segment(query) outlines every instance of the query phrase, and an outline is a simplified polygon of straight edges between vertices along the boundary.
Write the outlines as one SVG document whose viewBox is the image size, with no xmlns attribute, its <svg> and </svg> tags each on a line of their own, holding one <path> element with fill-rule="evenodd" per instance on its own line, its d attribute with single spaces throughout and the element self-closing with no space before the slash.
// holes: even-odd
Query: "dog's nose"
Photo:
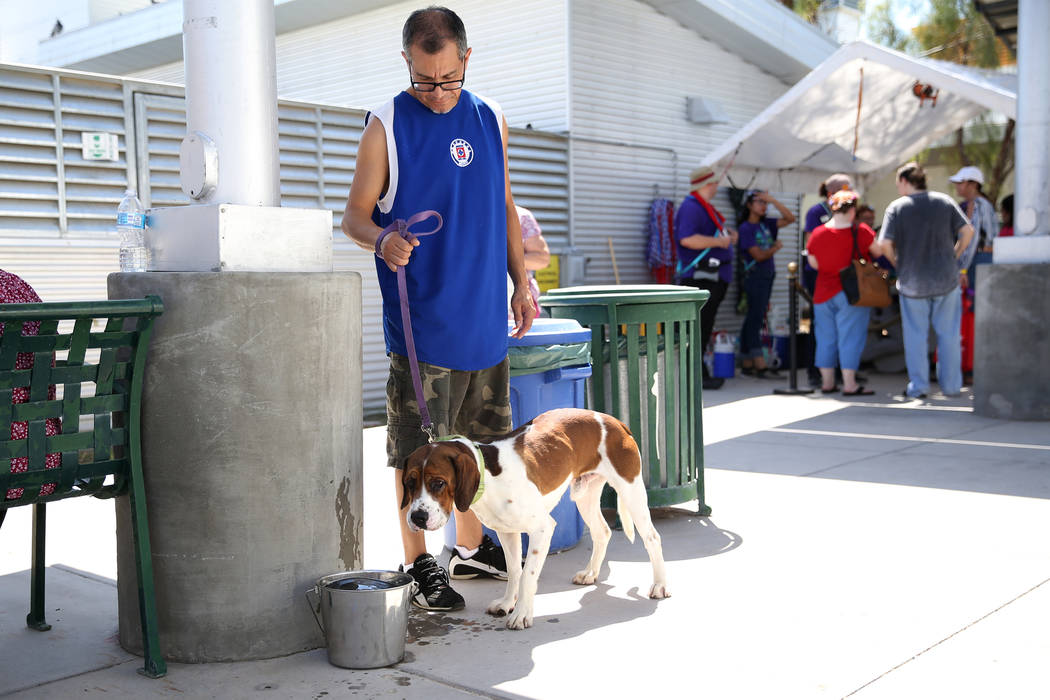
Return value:
<svg viewBox="0 0 1050 700">
<path fill-rule="evenodd" d="M 427 513 L 418 509 L 411 514 L 411 522 L 423 530 L 427 524 L 428 520 Z"/>
</svg>

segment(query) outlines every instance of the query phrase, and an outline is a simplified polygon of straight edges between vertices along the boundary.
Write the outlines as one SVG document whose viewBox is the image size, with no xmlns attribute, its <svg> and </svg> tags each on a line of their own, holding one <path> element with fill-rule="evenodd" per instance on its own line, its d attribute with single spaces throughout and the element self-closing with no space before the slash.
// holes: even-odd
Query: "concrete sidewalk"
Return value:
<svg viewBox="0 0 1050 700">
<path fill-rule="evenodd" d="M 655 510 L 655 524 L 662 535 L 673 597 L 656 603 L 644 597 L 652 574 L 643 548 L 614 533 L 600 584 L 579 588 L 568 581 L 590 555 L 587 536 L 574 549 L 549 557 L 541 578 L 533 629 L 513 633 L 483 611 L 504 585 L 493 581 L 456 582 L 468 608 L 452 615 L 412 611 L 405 662 L 384 670 L 352 671 L 330 666 L 323 649 L 268 661 L 201 665 L 171 664 L 167 678 L 151 681 L 134 672 L 142 662 L 117 646 L 114 523 L 111 503 L 78 498 L 49 509 L 48 615 L 54 629 L 44 634 L 26 630 L 30 508 L 12 510 L 0 534 L 0 688 L 18 698 L 105 697 L 109 698 L 374 697 L 638 697 L 657 693 L 721 698 L 1044 698 L 1050 696 L 1050 640 L 1044 631 L 1050 613 L 1050 425 L 981 419 L 970 412 L 971 396 L 905 402 L 892 396 L 904 385 L 902 375 L 875 376 L 869 384 L 880 391 L 875 397 L 771 396 L 775 381 L 739 378 L 705 397 L 706 487 L 713 517 L 698 518 L 693 504 Z M 395 569 L 400 549 L 393 504 L 393 478 L 383 465 L 384 428 L 365 431 L 365 567 Z M 438 534 L 428 536 L 435 554 L 443 542 Z"/>
</svg>

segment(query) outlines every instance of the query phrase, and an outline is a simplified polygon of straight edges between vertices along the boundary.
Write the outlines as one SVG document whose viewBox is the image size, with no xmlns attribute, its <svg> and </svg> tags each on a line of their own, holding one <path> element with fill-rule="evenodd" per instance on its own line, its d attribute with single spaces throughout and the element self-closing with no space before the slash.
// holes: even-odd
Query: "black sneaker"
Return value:
<svg viewBox="0 0 1050 700">
<path fill-rule="evenodd" d="M 448 611 L 459 610 L 465 607 L 464 598 L 452 589 L 449 583 L 449 574 L 440 566 L 432 555 L 425 553 L 416 558 L 409 573 L 418 585 L 418 589 L 412 598 L 412 602 L 415 606 L 425 610 L 438 611 Z M 403 567 L 399 567 L 399 571 L 403 571 Z"/>
<path fill-rule="evenodd" d="M 452 580 L 472 579 L 478 577 L 488 577 L 507 581 L 506 561 L 503 549 L 492 541 L 488 535 L 484 535 L 476 553 L 468 558 L 463 558 L 455 548 L 449 561 L 449 570 Z"/>
<path fill-rule="evenodd" d="M 705 390 L 719 390 L 723 385 L 726 379 L 718 377 L 704 377 L 702 380 L 702 388 Z"/>
</svg>

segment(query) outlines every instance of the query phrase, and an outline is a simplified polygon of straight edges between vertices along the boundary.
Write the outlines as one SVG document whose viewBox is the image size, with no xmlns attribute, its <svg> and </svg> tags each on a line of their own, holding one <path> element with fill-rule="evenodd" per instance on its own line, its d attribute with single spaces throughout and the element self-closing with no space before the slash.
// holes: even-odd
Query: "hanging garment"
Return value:
<svg viewBox="0 0 1050 700">
<path fill-rule="evenodd" d="M 668 284 L 673 283 L 674 273 L 676 262 L 676 253 L 674 237 L 674 205 L 670 200 L 659 198 L 653 200 L 650 206 L 647 236 L 648 245 L 647 252 L 647 262 L 654 280 L 661 284 Z"/>
</svg>

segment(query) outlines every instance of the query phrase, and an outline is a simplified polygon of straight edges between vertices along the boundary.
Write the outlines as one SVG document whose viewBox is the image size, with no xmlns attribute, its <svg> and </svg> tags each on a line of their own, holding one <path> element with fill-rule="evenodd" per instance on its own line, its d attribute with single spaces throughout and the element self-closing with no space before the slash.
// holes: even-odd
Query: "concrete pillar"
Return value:
<svg viewBox="0 0 1050 700">
<path fill-rule="evenodd" d="M 1015 152 L 1015 236 L 995 239 L 992 265 L 977 265 L 974 356 L 974 411 L 983 416 L 1019 420 L 1050 420 L 1050 401 L 1045 392 L 1050 383 L 1050 343 L 1047 339 L 1050 326 L 1050 306 L 1045 301 L 1050 293 L 1050 106 L 1050 82 L 1046 78 L 1046 68 L 1050 63 L 1050 4 L 1044 0 L 1020 0 L 1018 18 L 1018 91 Z"/>
<path fill-rule="evenodd" d="M 315 648 L 324 643 L 303 594 L 322 575 L 362 567 L 361 277 L 357 273 L 153 272 L 110 274 L 109 298 L 131 298 L 158 293 L 166 311 L 157 321 L 147 361 L 143 405 L 143 455 L 162 651 L 168 661 L 195 663 L 268 658 Z M 118 580 L 120 643 L 128 650 L 141 653 L 134 567 L 126 499 L 118 499 Z"/>
<path fill-rule="evenodd" d="M 997 264 L 977 266 L 974 374 L 974 410 L 979 415 L 1010 420 L 1050 420 L 1050 397 L 1046 394 L 1050 383 L 1050 342 L 1047 330 L 1050 326 L 1050 307 L 1045 300 L 1050 299 L 1050 265 L 1043 263 L 1025 264 Z"/>
<path fill-rule="evenodd" d="M 1050 235 L 1050 84 L 1046 72 L 1050 62 L 1050 3 L 1045 0 L 1020 0 L 1018 19 L 1018 112 L 1016 125 L 1015 212 L 1015 235 Z"/>
</svg>

